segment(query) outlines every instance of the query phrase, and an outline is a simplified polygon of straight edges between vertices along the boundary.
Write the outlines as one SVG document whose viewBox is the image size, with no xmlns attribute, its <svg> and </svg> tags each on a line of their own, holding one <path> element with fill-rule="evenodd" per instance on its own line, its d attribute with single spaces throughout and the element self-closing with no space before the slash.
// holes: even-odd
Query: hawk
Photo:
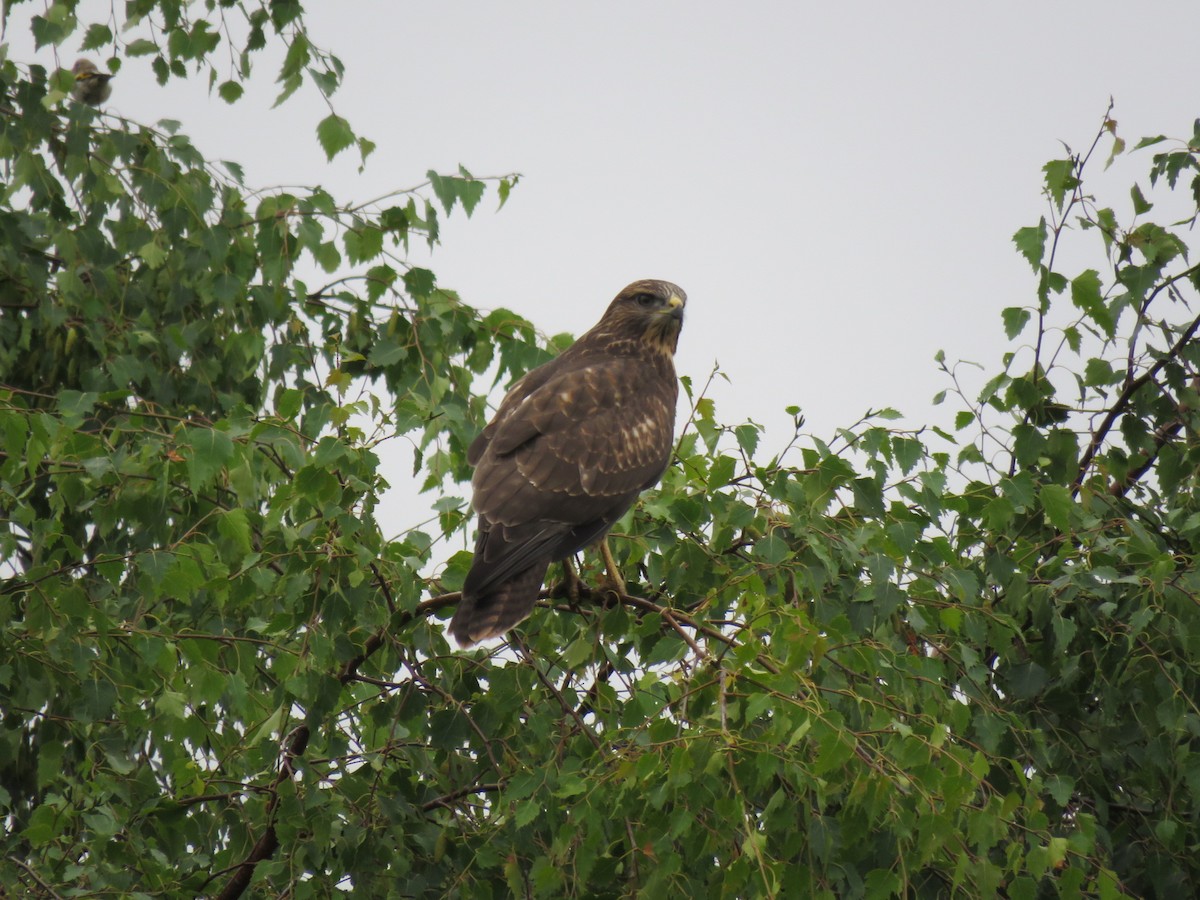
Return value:
<svg viewBox="0 0 1200 900">
<path fill-rule="evenodd" d="M 655 279 L 631 283 L 615 297 L 598 323 L 558 357 L 527 373 L 513 385 L 493 418 L 468 449 L 468 460 L 474 467 L 472 504 L 479 517 L 475 554 L 449 631 L 463 648 L 504 633 L 531 614 L 550 563 L 565 558 L 601 538 L 632 505 L 641 492 L 658 482 L 670 462 L 678 387 L 673 361 L 687 297 L 679 286 Z"/>
</svg>

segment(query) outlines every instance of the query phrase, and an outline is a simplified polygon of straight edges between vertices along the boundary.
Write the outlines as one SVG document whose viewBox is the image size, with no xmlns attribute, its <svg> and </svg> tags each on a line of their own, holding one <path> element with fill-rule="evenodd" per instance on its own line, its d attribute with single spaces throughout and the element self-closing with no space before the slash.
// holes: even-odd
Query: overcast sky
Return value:
<svg viewBox="0 0 1200 900">
<path fill-rule="evenodd" d="M 310 2 L 311 37 L 341 57 L 348 71 L 334 108 L 379 145 L 361 176 L 352 153 L 327 164 L 312 132 L 325 106 L 310 88 L 273 113 L 273 69 L 233 108 L 206 94 L 204 77 L 164 90 L 152 82 L 146 60 L 126 60 L 109 107 L 140 122 L 177 117 L 208 157 L 242 161 L 250 184 L 322 183 L 341 199 L 364 199 L 422 181 L 427 169 L 524 176 L 498 215 L 493 194 L 468 222 L 456 213 L 430 263 L 442 283 L 479 308 L 511 307 L 549 333 L 584 331 L 624 283 L 648 276 L 676 281 L 690 294 L 677 368 L 701 383 L 717 359 L 732 382 L 716 391 L 719 416 L 730 422 L 750 417 L 768 425 L 767 450 L 788 441 L 785 405 L 800 405 L 818 436 L 855 421 L 868 407 L 895 406 L 919 423 L 937 416 L 929 401 L 945 384 L 931 358 L 938 349 L 995 368 L 1005 348 L 999 310 L 1033 302 L 1033 276 L 1010 242 L 1011 233 L 1041 216 L 1040 167 L 1067 143 L 1081 149 L 1091 142 L 1109 100 L 1128 143 L 1150 133 L 1188 136 L 1200 108 L 1200 2 L 825 3 L 627 2 L 412 3 L 348 2 Z M 7 29 L 14 58 L 54 65 L 51 48 L 32 51 L 23 6 Z M 1113 168 L 1114 205 L 1150 165 L 1148 152 Z M 59 51 L 68 66 L 78 45 Z"/>
</svg>

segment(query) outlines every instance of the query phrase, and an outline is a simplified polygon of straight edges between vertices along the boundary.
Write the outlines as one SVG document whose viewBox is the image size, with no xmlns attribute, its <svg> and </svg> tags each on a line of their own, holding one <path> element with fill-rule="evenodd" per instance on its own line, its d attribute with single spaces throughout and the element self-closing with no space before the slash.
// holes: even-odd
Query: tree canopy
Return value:
<svg viewBox="0 0 1200 900">
<path fill-rule="evenodd" d="M 611 540 L 628 592 L 615 594 L 586 555 L 578 599 L 548 587 L 534 616 L 497 646 L 458 652 L 443 631 L 471 557 L 445 550 L 468 530 L 466 449 L 486 418 L 494 391 L 563 347 L 508 310 L 480 311 L 407 258 L 410 241 L 437 242 L 442 217 L 473 212 L 490 192 L 502 205 L 517 178 L 430 172 L 420 183 L 364 205 L 312 189 L 248 187 L 237 165 L 211 163 L 175 122 L 140 125 L 69 100 L 72 73 L 14 62 L 0 48 L 0 882 L 25 896 L 518 897 L 1182 897 L 1200 880 L 1200 422 L 1199 273 L 1186 244 L 1200 211 L 1200 122 L 1186 139 L 1146 138 L 1129 151 L 1108 114 L 1091 145 L 1044 166 L 1044 216 L 1013 237 L 1032 270 L 1028 302 L 994 311 L 1012 346 L 976 392 L 951 357 L 942 357 L 954 428 L 914 427 L 882 408 L 824 438 L 806 434 L 798 405 L 793 435 L 722 421 L 702 385 L 684 379 L 687 413 L 669 473 L 618 525 Z M 236 102 L 262 48 L 282 45 L 281 100 L 309 81 L 328 99 L 339 86 L 343 64 L 309 38 L 300 3 L 135 1 L 106 24 L 80 24 L 74 0 L 56 0 L 31 19 L 39 47 L 78 40 L 112 64 L 147 56 L 160 82 L 202 72 L 224 102 Z M 377 515 L 381 454 L 414 447 L 413 479 L 436 497 L 437 519 L 386 540 Z M 374 147 L 333 111 L 315 129 L 328 155 Z M 1127 194 L 1103 197 L 1089 180 L 1104 158 L 1134 180 Z"/>
</svg>

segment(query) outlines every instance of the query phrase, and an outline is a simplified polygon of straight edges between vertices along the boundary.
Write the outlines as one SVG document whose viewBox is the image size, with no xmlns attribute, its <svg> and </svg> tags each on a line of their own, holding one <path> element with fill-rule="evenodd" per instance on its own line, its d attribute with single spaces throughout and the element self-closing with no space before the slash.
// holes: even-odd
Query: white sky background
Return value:
<svg viewBox="0 0 1200 900">
<path fill-rule="evenodd" d="M 825 3 L 613 2 L 588 5 L 515 0 L 503 3 L 309 2 L 310 36 L 343 60 L 348 71 L 334 108 L 379 147 L 360 176 L 353 150 L 327 164 L 313 130 L 327 110 L 314 89 L 307 88 L 272 112 L 274 66 L 261 63 L 248 95 L 231 108 L 207 91 L 207 77 L 160 89 L 145 59 L 126 59 L 108 109 L 142 122 L 177 117 L 207 157 L 241 162 L 251 186 L 320 183 L 341 200 L 362 200 L 421 182 L 429 168 L 452 173 L 461 162 L 477 176 L 522 172 L 523 179 L 499 214 L 493 190 L 468 222 L 457 209 L 428 265 L 472 306 L 512 308 L 549 333 L 586 331 L 620 287 L 637 278 L 660 277 L 682 284 L 690 299 L 676 367 L 702 385 L 716 359 L 732 381 L 714 390 L 721 421 L 758 420 L 768 427 L 763 450 L 778 449 L 791 437 L 785 405 L 801 405 L 812 433 L 825 437 L 872 407 L 896 406 L 914 423 L 946 420 L 930 398 L 948 385 L 931 359 L 938 349 L 997 368 L 1005 343 L 999 310 L 1034 303 L 1035 279 L 1009 238 L 1042 215 L 1041 165 L 1062 153 L 1060 139 L 1081 151 L 1092 141 L 1111 94 L 1120 131 L 1131 146 L 1145 134 L 1187 137 L 1200 108 L 1200 3 L 1190 2 Z M 38 4 L 18 7 L 7 28 L 12 58 L 54 66 L 52 47 L 34 52 L 26 23 Z M 1128 215 L 1127 185 L 1150 167 L 1149 151 L 1113 168 L 1109 202 Z M 427 517 L 398 495 L 384 529 L 398 531 Z M 398 493 L 412 470 L 407 445 L 391 444 L 398 456 L 388 474 Z M 78 45 L 60 48 L 61 63 L 70 66 Z"/>
</svg>

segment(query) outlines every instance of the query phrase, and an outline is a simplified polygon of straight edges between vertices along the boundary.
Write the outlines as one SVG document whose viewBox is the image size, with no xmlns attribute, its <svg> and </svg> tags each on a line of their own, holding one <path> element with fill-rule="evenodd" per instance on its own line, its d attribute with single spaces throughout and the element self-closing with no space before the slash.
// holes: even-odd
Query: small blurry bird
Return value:
<svg viewBox="0 0 1200 900">
<path fill-rule="evenodd" d="M 77 101 L 94 107 L 102 104 L 110 97 L 112 89 L 109 83 L 113 75 L 100 72 L 92 61 L 83 57 L 74 63 L 72 69 L 75 79 L 75 84 L 72 90 L 72 97 Z"/>
</svg>

